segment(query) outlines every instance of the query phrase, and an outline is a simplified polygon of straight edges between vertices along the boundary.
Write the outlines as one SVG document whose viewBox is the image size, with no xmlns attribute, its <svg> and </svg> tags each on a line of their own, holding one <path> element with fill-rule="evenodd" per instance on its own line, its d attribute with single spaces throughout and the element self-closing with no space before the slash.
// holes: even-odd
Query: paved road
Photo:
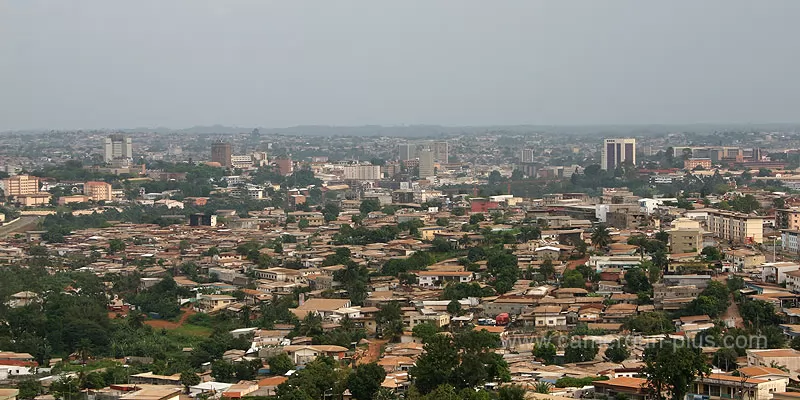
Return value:
<svg viewBox="0 0 800 400">
<path fill-rule="evenodd" d="M 12 235 L 18 233 L 23 233 L 29 230 L 35 230 L 38 223 L 42 217 L 40 216 L 21 216 L 20 219 L 12 223 L 6 225 L 0 226 L 0 237 L 4 237 Z"/>
</svg>

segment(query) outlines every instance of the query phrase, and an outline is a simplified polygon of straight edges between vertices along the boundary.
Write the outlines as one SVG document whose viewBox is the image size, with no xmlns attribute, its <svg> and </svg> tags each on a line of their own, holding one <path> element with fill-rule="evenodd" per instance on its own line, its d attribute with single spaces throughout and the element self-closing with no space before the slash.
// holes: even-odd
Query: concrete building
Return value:
<svg viewBox="0 0 800 400">
<path fill-rule="evenodd" d="M 16 175 L 3 180 L 3 186 L 4 192 L 6 197 L 13 196 L 26 195 L 38 193 L 39 191 L 40 182 L 38 177 L 27 175 Z"/>
<path fill-rule="evenodd" d="M 130 161 L 133 159 L 132 152 L 132 138 L 122 135 L 110 135 L 104 139 L 104 162 L 109 163 L 113 162 L 116 160 L 123 160 Z"/>
<path fill-rule="evenodd" d="M 112 185 L 108 183 L 99 181 L 89 181 L 84 184 L 84 193 L 90 200 L 98 202 L 101 201 L 109 201 L 113 200 Z"/>
<path fill-rule="evenodd" d="M 619 138 L 615 139 L 605 139 L 601 157 L 601 168 L 604 170 L 614 170 L 621 165 L 627 163 L 634 165 L 636 164 L 636 139 L 628 138 Z"/>
<path fill-rule="evenodd" d="M 435 161 L 441 163 L 448 163 L 449 157 L 449 146 L 447 141 L 436 141 L 431 145 L 431 149 L 433 152 Z"/>
<path fill-rule="evenodd" d="M 762 216 L 718 210 L 708 210 L 708 228 L 716 237 L 736 243 L 763 243 L 763 223 L 764 219 Z"/>
<path fill-rule="evenodd" d="M 344 173 L 344 179 L 349 180 L 380 180 L 382 177 L 381 171 L 381 167 L 377 165 L 351 165 L 343 167 Z"/>
<path fill-rule="evenodd" d="M 759 400 L 771 400 L 774 392 L 784 392 L 788 383 L 788 378 L 772 380 L 753 378 L 745 375 L 737 376 L 718 374 L 713 373 L 706 376 L 696 378 L 694 382 L 690 387 L 690 393 L 686 395 L 688 399 L 697 398 L 701 398 L 711 400 L 734 399 Z"/>
<path fill-rule="evenodd" d="M 702 251 L 703 235 L 703 230 L 699 227 L 699 223 L 689 220 L 697 226 L 695 227 L 682 227 L 670 230 L 669 232 L 670 238 L 670 252 L 673 254 L 693 253 L 698 254 Z"/>
<path fill-rule="evenodd" d="M 800 253 L 800 241 L 798 240 L 800 237 L 800 230 L 794 229 L 783 229 L 781 235 L 781 242 L 782 250 L 785 251 L 797 254 Z"/>
<path fill-rule="evenodd" d="M 684 169 L 690 170 L 694 170 L 695 168 L 700 167 L 706 170 L 710 170 L 712 166 L 712 162 L 710 158 L 691 158 L 684 160 Z"/>
<path fill-rule="evenodd" d="M 532 149 L 521 149 L 519 159 L 520 159 L 520 163 L 532 163 L 534 159 L 534 150 Z"/>
<path fill-rule="evenodd" d="M 412 160 L 418 158 L 419 156 L 418 148 L 417 144 L 411 143 L 404 144 L 399 144 L 399 160 L 402 161 Z"/>
<path fill-rule="evenodd" d="M 232 147 L 230 143 L 221 141 L 216 141 L 212 144 L 211 151 L 211 161 L 218 163 L 223 167 L 228 168 L 232 166 Z"/>
<path fill-rule="evenodd" d="M 419 177 L 424 178 L 435 176 L 434 162 L 434 153 L 429 150 L 423 150 L 419 156 Z"/>
<path fill-rule="evenodd" d="M 800 270 L 800 265 L 792 262 L 775 262 L 771 263 L 766 263 L 762 265 L 762 281 L 779 284 L 785 283 L 787 279 L 786 275 L 788 272 Z"/>
<path fill-rule="evenodd" d="M 776 227 L 780 229 L 800 230 L 800 208 L 796 208 L 792 208 L 784 209 L 780 209 L 776 210 Z"/>
</svg>

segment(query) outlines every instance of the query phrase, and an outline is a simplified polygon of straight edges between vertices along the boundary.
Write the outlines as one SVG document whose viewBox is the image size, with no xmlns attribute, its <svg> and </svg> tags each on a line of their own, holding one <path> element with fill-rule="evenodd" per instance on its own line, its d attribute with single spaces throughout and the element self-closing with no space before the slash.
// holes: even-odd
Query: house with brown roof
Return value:
<svg viewBox="0 0 800 400">
<path fill-rule="evenodd" d="M 603 313 L 603 322 L 610 323 L 621 323 L 627 318 L 632 316 L 636 314 L 637 306 L 634 304 L 629 304 L 621 303 L 619 304 L 614 304 L 606 308 Z"/>
<path fill-rule="evenodd" d="M 752 378 L 745 375 L 736 376 L 712 373 L 706 376 L 696 378 L 694 382 L 690 387 L 690 391 L 687 395 L 688 399 L 697 396 L 702 396 L 711 400 L 716 400 L 740 398 L 745 398 L 751 400 L 771 400 L 774 392 L 784 392 L 788 382 L 788 378 L 769 381 L 771 380 Z"/>
<path fill-rule="evenodd" d="M 561 306 L 554 305 L 550 306 L 539 306 L 534 308 L 527 314 L 523 315 L 522 320 L 538 328 L 549 328 L 566 327 L 567 323 L 567 317 Z"/>
<path fill-rule="evenodd" d="M 595 397 L 602 396 L 606 398 L 619 398 L 624 397 L 633 400 L 644 400 L 648 398 L 647 380 L 643 378 L 625 377 L 620 377 L 603 381 L 597 381 L 593 382 L 595 389 Z"/>
</svg>

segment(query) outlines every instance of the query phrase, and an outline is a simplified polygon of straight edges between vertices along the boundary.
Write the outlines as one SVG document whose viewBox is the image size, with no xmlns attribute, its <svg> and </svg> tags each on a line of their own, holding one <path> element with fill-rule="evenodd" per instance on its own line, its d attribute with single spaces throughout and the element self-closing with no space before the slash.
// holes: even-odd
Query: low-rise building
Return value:
<svg viewBox="0 0 800 400">
<path fill-rule="evenodd" d="M 765 256 L 760 252 L 748 249 L 735 249 L 733 250 L 725 250 L 724 253 L 725 260 L 731 263 L 736 270 L 746 270 L 755 268 L 760 266 L 766 262 Z"/>
<path fill-rule="evenodd" d="M 763 243 L 763 227 L 764 217 L 755 215 L 719 210 L 709 210 L 707 226 L 709 230 L 717 237 L 736 243 Z"/>
<path fill-rule="evenodd" d="M 473 277 L 473 273 L 468 271 L 421 271 L 417 273 L 419 287 L 420 286 L 427 287 L 441 288 L 447 283 L 467 283 L 472 281 Z"/>
<path fill-rule="evenodd" d="M 234 297 L 227 295 L 205 294 L 199 294 L 195 306 L 195 311 L 205 313 L 212 313 L 223 309 L 236 301 Z"/>
<path fill-rule="evenodd" d="M 794 271 L 800 270 L 800 265 L 792 262 L 776 262 L 772 263 L 764 263 L 762 266 L 762 272 L 761 277 L 763 282 L 782 284 L 786 282 L 787 278 L 786 273 Z"/>
</svg>

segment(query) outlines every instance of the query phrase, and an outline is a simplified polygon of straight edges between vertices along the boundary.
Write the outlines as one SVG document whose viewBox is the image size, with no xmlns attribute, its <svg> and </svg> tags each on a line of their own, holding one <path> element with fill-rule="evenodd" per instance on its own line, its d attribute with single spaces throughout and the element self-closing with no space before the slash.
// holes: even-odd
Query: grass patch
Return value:
<svg viewBox="0 0 800 400">
<path fill-rule="evenodd" d="M 118 366 L 122 365 L 120 363 L 114 360 L 110 359 L 102 359 L 98 360 L 92 360 L 88 361 L 86 365 L 82 365 L 77 361 L 74 363 L 68 363 L 66 362 L 59 364 L 58 369 L 65 372 L 91 371 L 105 368 L 109 368 Z"/>
<path fill-rule="evenodd" d="M 186 323 L 175 329 L 168 330 L 169 333 L 177 335 L 194 336 L 201 336 L 206 337 L 210 336 L 213 330 L 212 328 L 196 325 Z"/>
</svg>

